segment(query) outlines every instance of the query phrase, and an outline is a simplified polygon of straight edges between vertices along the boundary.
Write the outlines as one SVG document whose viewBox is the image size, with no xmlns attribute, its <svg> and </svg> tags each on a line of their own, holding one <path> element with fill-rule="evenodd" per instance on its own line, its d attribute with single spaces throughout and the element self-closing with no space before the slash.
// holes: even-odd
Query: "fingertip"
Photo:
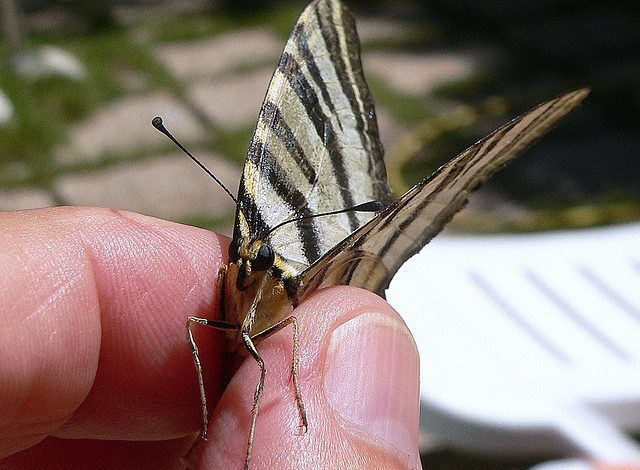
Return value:
<svg viewBox="0 0 640 470">
<path fill-rule="evenodd" d="M 293 313 L 297 317 L 300 331 L 300 371 L 301 391 L 309 422 L 307 433 L 301 433 L 291 377 L 292 352 L 292 330 L 283 329 L 257 346 L 266 364 L 267 376 L 258 418 L 252 458 L 252 468 L 305 468 L 310 466 L 339 468 L 343 465 L 355 465 L 361 468 L 413 468 L 419 459 L 418 446 L 419 387 L 417 350 L 410 334 L 398 314 L 381 298 L 367 291 L 346 287 L 335 287 L 319 291 L 300 305 Z M 201 467 L 241 466 L 245 455 L 255 388 L 259 375 L 258 366 L 248 357 L 231 381 L 212 417 L 208 442 L 201 460 Z"/>
<path fill-rule="evenodd" d="M 324 390 L 327 402 L 344 431 L 367 442 L 361 448 L 377 451 L 387 451 L 401 460 L 404 468 L 411 468 L 419 458 L 418 448 L 419 432 L 419 362 L 416 346 L 412 336 L 398 314 L 386 305 L 371 302 L 359 307 L 355 316 L 340 324 L 330 332 L 324 365 Z"/>
</svg>

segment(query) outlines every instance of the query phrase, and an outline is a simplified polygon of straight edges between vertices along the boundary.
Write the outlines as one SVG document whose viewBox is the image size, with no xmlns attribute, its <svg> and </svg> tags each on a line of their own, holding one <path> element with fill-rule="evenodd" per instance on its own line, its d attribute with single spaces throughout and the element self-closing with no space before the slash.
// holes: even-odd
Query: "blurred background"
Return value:
<svg viewBox="0 0 640 470">
<path fill-rule="evenodd" d="M 149 124 L 152 117 L 160 114 L 175 135 L 235 192 L 257 113 L 279 54 L 305 1 L 161 0 L 122 1 L 0 0 L 2 35 L 0 45 L 0 211 L 67 204 L 117 207 L 231 233 L 234 205 L 210 179 Z M 623 223 L 640 218 L 640 10 L 633 2 L 529 1 L 466 2 L 461 0 L 401 1 L 352 1 L 362 45 L 364 70 L 376 101 L 390 182 L 398 195 L 465 148 L 516 115 L 563 92 L 586 86 L 593 88 L 586 102 L 532 149 L 496 177 L 472 199 L 469 208 L 454 219 L 451 230 L 469 232 L 532 231 Z M 429 468 L 525 468 L 547 456 L 518 461 L 463 454 L 436 445 L 426 448 L 425 465 Z"/>
<path fill-rule="evenodd" d="M 64 204 L 86 204 L 124 208 L 227 231 L 233 216 L 233 206 L 206 176 L 176 152 L 174 147 L 148 124 L 156 114 L 235 191 L 244 155 L 268 81 L 281 50 L 304 1 L 97 1 L 2 0 L 2 41 L 0 51 L 0 210 Z M 628 2 L 534 1 L 471 3 L 458 0 L 408 1 L 352 1 L 362 42 L 364 68 L 377 104 L 390 181 L 397 195 L 447 160 L 512 117 L 542 101 L 574 88 L 590 86 L 593 94 L 553 132 L 493 180 L 454 221 L 454 229 L 477 231 L 517 231 L 598 225 L 640 219 L 640 10 Z"/>
</svg>

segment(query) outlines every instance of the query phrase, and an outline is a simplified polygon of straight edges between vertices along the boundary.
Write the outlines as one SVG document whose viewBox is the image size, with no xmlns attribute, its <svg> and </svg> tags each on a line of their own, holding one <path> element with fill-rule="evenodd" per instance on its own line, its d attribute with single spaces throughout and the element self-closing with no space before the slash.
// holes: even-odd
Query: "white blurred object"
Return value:
<svg viewBox="0 0 640 470">
<path fill-rule="evenodd" d="M 0 125 L 5 125 L 9 123 L 14 114 L 14 109 L 13 105 L 9 99 L 4 92 L 0 89 Z"/>
<path fill-rule="evenodd" d="M 572 459 L 568 459 L 564 460 L 560 460 L 542 463 L 530 468 L 530 470 L 597 470 L 594 466 L 589 463 L 582 460 Z"/>
<path fill-rule="evenodd" d="M 422 429 L 451 446 L 476 452 L 521 455 L 557 453 L 600 461 L 640 463 L 640 446 L 625 433 L 640 430 L 640 223 L 623 226 L 542 234 L 437 238 L 403 266 L 394 279 L 386 297 L 404 318 L 416 339 L 421 357 Z"/>
<path fill-rule="evenodd" d="M 53 75 L 63 76 L 75 80 L 80 80 L 86 77 L 86 70 L 81 61 L 72 54 L 58 47 L 50 46 L 44 46 L 36 51 L 24 51 L 18 54 L 14 58 L 14 65 L 18 73 L 28 77 L 37 78 Z"/>
</svg>

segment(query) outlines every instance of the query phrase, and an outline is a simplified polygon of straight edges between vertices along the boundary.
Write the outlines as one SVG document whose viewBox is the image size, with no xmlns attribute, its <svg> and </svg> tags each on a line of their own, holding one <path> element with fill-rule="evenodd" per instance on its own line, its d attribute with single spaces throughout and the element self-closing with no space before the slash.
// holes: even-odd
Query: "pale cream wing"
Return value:
<svg viewBox="0 0 640 470">
<path fill-rule="evenodd" d="M 271 228 L 287 220 L 342 209 L 373 200 L 380 201 L 387 206 L 391 201 L 378 133 L 373 102 L 362 71 L 359 46 L 353 16 L 338 0 L 319 0 L 313 2 L 303 11 L 286 45 L 268 89 L 249 149 L 239 190 L 234 239 L 261 239 L 269 242 L 276 253 L 287 262 L 290 269 L 301 271 L 317 260 L 331 248 L 373 217 L 371 213 L 351 211 L 335 215 L 298 221 L 269 233 Z"/>
</svg>

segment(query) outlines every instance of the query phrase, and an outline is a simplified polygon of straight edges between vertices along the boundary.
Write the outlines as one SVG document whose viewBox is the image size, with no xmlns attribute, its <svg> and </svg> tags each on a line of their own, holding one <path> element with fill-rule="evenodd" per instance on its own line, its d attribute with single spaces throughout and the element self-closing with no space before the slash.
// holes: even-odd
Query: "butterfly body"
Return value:
<svg viewBox="0 0 640 470">
<path fill-rule="evenodd" d="M 253 337 L 289 316 L 292 310 L 292 304 L 282 279 L 267 271 L 260 271 L 252 273 L 247 277 L 241 273 L 245 272 L 246 261 L 239 263 L 229 263 L 220 274 L 224 283 L 223 310 L 225 321 L 238 325 L 238 330 L 250 313 L 253 318 L 251 327 L 248 331 L 249 335 Z M 239 339 L 239 331 L 228 331 L 230 336 L 237 344 Z M 238 289 L 239 282 L 243 283 L 242 289 Z"/>
</svg>

